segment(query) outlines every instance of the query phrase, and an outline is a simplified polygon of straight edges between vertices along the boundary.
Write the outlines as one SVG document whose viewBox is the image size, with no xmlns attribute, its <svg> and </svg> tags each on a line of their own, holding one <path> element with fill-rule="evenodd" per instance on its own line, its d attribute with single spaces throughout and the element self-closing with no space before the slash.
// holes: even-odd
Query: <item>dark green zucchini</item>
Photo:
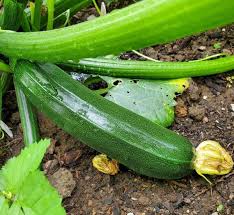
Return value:
<svg viewBox="0 0 234 215">
<path fill-rule="evenodd" d="M 98 151 L 106 154 L 112 158 L 117 160 L 129 168 L 141 174 L 162 179 L 173 179 L 180 178 L 191 173 L 193 168 L 194 149 L 189 140 L 130 111 L 113 103 L 94 93 L 80 83 L 74 80 L 60 68 L 52 64 L 39 65 L 35 65 L 29 62 L 19 61 L 15 68 L 14 78 L 30 101 L 42 112 L 64 130 Z"/>
</svg>

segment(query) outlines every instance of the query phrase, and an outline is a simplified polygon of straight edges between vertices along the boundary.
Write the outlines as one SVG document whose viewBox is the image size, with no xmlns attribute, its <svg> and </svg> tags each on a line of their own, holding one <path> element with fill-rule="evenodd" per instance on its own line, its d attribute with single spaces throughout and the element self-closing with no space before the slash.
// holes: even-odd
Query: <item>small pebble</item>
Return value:
<svg viewBox="0 0 234 215">
<path fill-rule="evenodd" d="M 189 107 L 189 111 L 187 112 L 189 112 L 189 116 L 194 119 L 198 121 L 200 121 L 204 118 L 205 114 L 205 108 L 201 106 L 191 106 L 193 107 Z"/>
<path fill-rule="evenodd" d="M 191 202 L 192 201 L 188 198 L 184 198 L 184 200 L 183 200 L 186 204 L 190 204 Z"/>
<path fill-rule="evenodd" d="M 131 213 L 127 213 L 127 215 L 134 215 L 134 213 L 130 212 Z"/>
<path fill-rule="evenodd" d="M 95 15 L 91 15 L 87 17 L 87 21 L 93 20 L 97 18 Z"/>
<path fill-rule="evenodd" d="M 50 173 L 56 171 L 56 169 L 59 165 L 58 166 L 59 162 L 55 159 L 51 160 L 48 160 L 45 164 L 44 162 L 43 167 L 45 173 L 46 175 L 49 171 Z"/>
<path fill-rule="evenodd" d="M 206 50 L 206 46 L 200 46 L 198 49 L 201 51 L 205 51 Z"/>
<path fill-rule="evenodd" d="M 92 200 L 88 200 L 88 206 L 92 206 L 93 204 Z"/>
<path fill-rule="evenodd" d="M 85 176 L 85 181 L 88 181 L 90 178 L 90 176 Z"/>
<path fill-rule="evenodd" d="M 208 123 L 209 121 L 210 120 L 206 117 L 203 118 L 203 123 Z"/>
<path fill-rule="evenodd" d="M 234 104 L 231 104 L 231 108 L 234 113 Z"/>
<path fill-rule="evenodd" d="M 230 194 L 229 197 L 229 199 L 232 199 L 230 200 L 234 199 L 234 194 Z"/>
</svg>

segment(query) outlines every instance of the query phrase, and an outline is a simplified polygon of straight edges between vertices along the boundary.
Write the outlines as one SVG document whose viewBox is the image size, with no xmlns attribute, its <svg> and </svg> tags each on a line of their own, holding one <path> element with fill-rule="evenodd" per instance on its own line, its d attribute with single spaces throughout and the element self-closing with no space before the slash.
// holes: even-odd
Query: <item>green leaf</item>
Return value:
<svg viewBox="0 0 234 215">
<path fill-rule="evenodd" d="M 46 140 L 42 140 L 38 143 L 32 144 L 24 149 L 18 157 L 14 157 L 10 159 L 2 169 L 0 172 L 0 188 L 1 190 L 5 190 L 9 192 L 16 193 L 19 191 L 22 184 L 28 175 L 32 172 L 36 170 L 39 166 L 42 160 L 48 146 L 49 146 L 50 142 L 48 139 L 44 139 Z"/>
<path fill-rule="evenodd" d="M 9 206 L 7 200 L 2 196 L 0 196 L 0 214 L 7 214 L 8 210 L 9 210 Z"/>
<path fill-rule="evenodd" d="M 8 212 L 7 215 L 24 215 L 23 211 L 22 210 L 20 205 L 16 202 L 14 203 L 13 203 L 11 207 L 10 207 Z"/>
<path fill-rule="evenodd" d="M 28 176 L 25 180 L 17 196 L 17 201 L 22 205 L 25 212 L 25 214 L 33 214 L 29 211 L 33 211 L 36 215 L 50 215 L 54 214 L 58 215 L 62 215 L 66 214 L 64 209 L 61 206 L 62 199 L 59 196 L 57 191 L 50 185 L 48 181 L 43 174 L 43 173 L 38 170 L 28 175 Z"/>
<path fill-rule="evenodd" d="M 174 119 L 174 107 L 176 103 L 174 99 L 177 93 L 182 93 L 189 85 L 188 79 L 164 80 L 136 80 L 126 79 L 107 77 L 102 77 L 107 83 L 112 85 L 112 87 L 106 95 L 105 98 L 136 113 L 154 122 L 166 127 L 171 125 Z"/>
<path fill-rule="evenodd" d="M 4 11 L 2 19 L 2 29 L 5 29 L 17 31 L 19 28 L 20 27 L 23 16 L 23 12 L 25 8 L 28 1 L 26 0 L 16 1 L 18 0 L 4 0 Z"/>
<path fill-rule="evenodd" d="M 24 213 L 24 215 L 37 215 L 31 208 L 23 207 L 22 206 Z"/>
</svg>

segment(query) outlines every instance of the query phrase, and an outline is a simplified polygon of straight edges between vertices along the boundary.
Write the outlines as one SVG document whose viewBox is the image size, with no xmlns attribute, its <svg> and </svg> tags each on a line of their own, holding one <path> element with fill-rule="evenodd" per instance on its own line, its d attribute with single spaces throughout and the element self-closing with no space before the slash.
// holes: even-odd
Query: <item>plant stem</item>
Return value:
<svg viewBox="0 0 234 215">
<path fill-rule="evenodd" d="M 99 15 L 102 16 L 101 10 L 99 8 L 95 0 L 92 0 L 95 7 Z"/>
<path fill-rule="evenodd" d="M 33 21 L 33 25 L 35 29 L 33 30 L 38 31 L 40 30 L 41 16 L 41 12 L 42 0 L 35 0 L 34 16 Z"/>
<path fill-rule="evenodd" d="M 200 61 L 204 61 L 214 59 L 218 57 L 222 57 L 227 56 L 229 55 L 226 53 L 220 53 L 216 54 L 209 56 L 206 57 L 201 59 L 189 61 L 190 62 L 195 62 L 196 60 L 196 62 Z"/>
<path fill-rule="evenodd" d="M 47 30 L 51 30 L 53 29 L 54 13 L 54 0 L 47 0 L 48 14 Z"/>
<path fill-rule="evenodd" d="M 133 53 L 137 54 L 137 55 L 142 57 L 148 60 L 156 62 L 160 62 L 160 61 L 147 56 L 135 50 L 132 50 Z"/>
<path fill-rule="evenodd" d="M 24 32 L 30 32 L 31 30 L 29 20 L 26 13 L 24 11 L 22 22 L 22 27 Z"/>
<path fill-rule="evenodd" d="M 34 2 L 31 2 L 30 0 L 30 6 L 31 20 L 32 25 L 34 22 L 35 6 Z"/>
<path fill-rule="evenodd" d="M 39 133 L 38 124 L 36 116 L 35 111 L 32 105 L 28 100 L 21 89 L 18 83 L 16 82 L 14 82 L 15 89 L 17 98 L 17 102 L 19 110 L 21 122 L 23 130 L 24 138 L 24 142 L 25 146 L 29 146 L 28 145 L 38 141 L 39 139 Z"/>
</svg>

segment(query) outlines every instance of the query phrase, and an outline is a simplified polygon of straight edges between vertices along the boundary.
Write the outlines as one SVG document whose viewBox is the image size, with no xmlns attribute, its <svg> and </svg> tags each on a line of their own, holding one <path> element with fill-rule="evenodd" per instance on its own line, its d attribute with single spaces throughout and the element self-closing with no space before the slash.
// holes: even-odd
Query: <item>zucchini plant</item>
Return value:
<svg viewBox="0 0 234 215">
<path fill-rule="evenodd" d="M 48 18 L 44 19 L 41 13 L 42 0 L 36 0 L 31 6 L 30 12 L 25 16 L 26 10 L 15 29 L 7 28 L 0 31 L 0 53 L 11 62 L 18 61 L 10 68 L 13 73 L 18 102 L 22 119 L 28 116 L 27 111 L 33 114 L 32 104 L 39 110 L 44 113 L 63 129 L 98 151 L 104 153 L 137 172 L 144 175 L 164 179 L 177 179 L 189 174 L 195 169 L 203 178 L 205 174 L 225 174 L 231 171 L 233 164 L 231 156 L 217 143 L 213 141 L 203 142 L 196 150 L 188 139 L 149 120 L 111 102 L 92 92 L 80 83 L 75 81 L 59 67 L 52 63 L 60 63 L 98 74 L 105 75 L 152 79 L 161 78 L 172 78 L 208 75 L 233 69 L 233 56 L 211 61 L 183 63 L 126 62 L 91 58 L 111 54 L 118 54 L 124 51 L 141 48 L 152 45 L 165 43 L 180 38 L 234 22 L 233 10 L 234 6 L 234 0 L 221 1 L 217 0 L 145 0 L 93 20 L 63 28 L 50 30 L 54 26 L 54 21 L 68 8 L 75 11 L 82 6 L 77 7 L 68 0 L 49 2 L 48 7 Z M 26 119 L 31 120 L 30 128 L 25 122 L 24 129 L 32 131 L 32 135 L 25 138 L 25 143 L 31 143 L 33 139 L 38 138 L 33 115 Z M 37 32 L 21 32 L 30 30 L 37 31 L 44 28 L 46 24 L 49 31 Z M 20 32 L 15 32 L 21 26 Z M 152 67 L 152 71 L 149 71 L 148 67 Z M 85 3 L 90 1 L 79 1 Z M 27 16 L 32 17 L 30 21 Z M 0 65 L 4 68 L 4 64 Z"/>
</svg>

